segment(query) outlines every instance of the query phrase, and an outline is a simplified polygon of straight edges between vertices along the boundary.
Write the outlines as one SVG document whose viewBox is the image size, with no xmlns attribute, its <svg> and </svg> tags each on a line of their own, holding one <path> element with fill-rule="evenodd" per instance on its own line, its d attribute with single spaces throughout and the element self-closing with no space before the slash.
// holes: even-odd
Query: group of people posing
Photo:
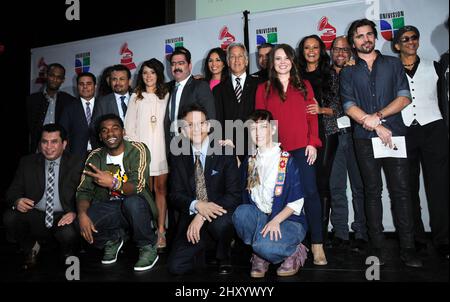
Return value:
<svg viewBox="0 0 450 302">
<path fill-rule="evenodd" d="M 251 277 L 265 277 L 270 264 L 278 264 L 277 276 L 293 276 L 303 266 L 310 249 L 314 265 L 327 265 L 326 245 L 336 248 L 349 247 L 353 250 L 376 256 L 380 265 L 384 264 L 383 250 L 382 167 L 391 201 L 394 223 L 399 239 L 401 260 L 409 267 L 422 267 L 420 254 L 427 242 L 421 215 L 419 192 L 420 165 L 423 169 L 433 245 L 440 254 L 448 259 L 448 119 L 448 82 L 441 79 L 449 67 L 417 56 L 420 34 L 415 26 L 406 26 L 397 31 L 392 43 L 400 58 L 384 55 L 375 49 L 377 30 L 372 20 L 360 19 L 350 24 L 348 35 L 335 38 L 328 55 L 326 46 L 316 34 L 301 39 L 297 52 L 288 44 L 263 44 L 258 49 L 259 73 L 248 74 L 248 51 L 242 43 L 231 43 L 225 51 L 220 48 L 211 49 L 206 57 L 203 76 L 192 76 L 191 53 L 184 47 L 175 48 L 169 59 L 173 80 L 165 83 L 163 63 L 154 58 L 141 63 L 135 88 L 131 91 L 131 72 L 123 65 L 108 67 L 97 90 L 95 75 L 86 71 L 77 75 L 78 99 L 58 90 L 66 77 L 64 67 L 59 64 L 49 64 L 45 89 L 30 96 L 27 103 L 31 154 L 22 158 L 6 197 L 10 206 L 4 216 L 9 239 L 18 243 L 25 255 L 25 268 L 34 267 L 42 239 L 54 237 L 60 244 L 62 257 L 73 255 L 80 247 L 79 238 L 105 251 L 101 262 L 106 265 L 115 263 L 125 242 L 131 239 L 140 250 L 134 271 L 149 270 L 158 262 L 160 252 L 168 252 L 167 269 L 174 274 L 185 274 L 205 267 L 207 259 L 215 259 L 219 274 L 232 273 L 232 246 L 242 243 L 251 247 Z M 405 137 L 407 157 L 374 158 L 374 139 L 393 149 L 393 137 Z M 347 172 L 350 179 L 353 201 L 354 221 L 350 224 L 355 238 L 350 245 L 347 192 Z M 328 226 L 331 219 L 333 237 L 328 239 Z M 228 129 L 229 122 L 246 126 Z"/>
</svg>

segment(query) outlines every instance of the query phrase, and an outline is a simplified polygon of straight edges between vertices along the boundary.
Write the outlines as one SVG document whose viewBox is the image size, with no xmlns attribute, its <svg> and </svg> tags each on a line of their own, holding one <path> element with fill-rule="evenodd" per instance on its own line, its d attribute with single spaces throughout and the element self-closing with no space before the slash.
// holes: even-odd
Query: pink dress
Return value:
<svg viewBox="0 0 450 302">
<path fill-rule="evenodd" d="M 151 154 L 150 167 L 150 176 L 156 176 L 168 173 L 168 165 L 166 156 L 165 143 L 164 118 L 169 95 L 168 93 L 163 99 L 159 99 L 154 93 L 148 93 L 144 92 L 142 100 L 137 100 L 137 96 L 134 92 L 130 99 L 125 120 L 126 139 L 145 143 L 149 149 Z"/>
</svg>

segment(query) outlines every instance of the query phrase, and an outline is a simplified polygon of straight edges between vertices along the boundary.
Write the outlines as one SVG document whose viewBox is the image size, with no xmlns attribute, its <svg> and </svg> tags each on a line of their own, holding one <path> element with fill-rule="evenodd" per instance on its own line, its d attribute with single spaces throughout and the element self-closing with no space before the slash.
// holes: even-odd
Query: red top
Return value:
<svg viewBox="0 0 450 302">
<path fill-rule="evenodd" d="M 281 144 L 284 150 L 291 151 L 311 145 L 317 148 L 322 146 L 318 133 L 318 118 L 316 114 L 308 114 L 305 107 L 310 104 L 314 104 L 314 93 L 311 85 L 308 81 L 304 80 L 307 91 L 307 98 L 306 102 L 303 93 L 296 89 L 290 84 L 289 85 L 286 94 L 286 100 L 283 102 L 275 89 L 271 88 L 267 98 L 265 96 L 265 88 L 267 82 L 259 84 L 256 94 L 256 101 L 255 108 L 269 110 L 272 114 L 274 119 L 278 121 L 278 140 Z"/>
</svg>

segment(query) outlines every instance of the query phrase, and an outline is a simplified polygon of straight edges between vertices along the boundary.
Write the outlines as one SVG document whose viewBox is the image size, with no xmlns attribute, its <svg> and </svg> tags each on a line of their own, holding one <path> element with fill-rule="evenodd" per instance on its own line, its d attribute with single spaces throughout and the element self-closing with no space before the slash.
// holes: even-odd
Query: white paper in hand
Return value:
<svg viewBox="0 0 450 302">
<path fill-rule="evenodd" d="M 393 148 L 391 149 L 388 145 L 384 145 L 379 137 L 372 138 L 372 143 L 374 155 L 374 158 L 384 158 L 388 157 L 401 158 L 407 158 L 406 145 L 404 136 L 397 136 L 392 138 L 392 144 Z"/>
<path fill-rule="evenodd" d="M 337 119 L 338 128 L 341 129 L 346 128 L 351 126 L 351 122 L 349 117 L 345 115 Z"/>
</svg>

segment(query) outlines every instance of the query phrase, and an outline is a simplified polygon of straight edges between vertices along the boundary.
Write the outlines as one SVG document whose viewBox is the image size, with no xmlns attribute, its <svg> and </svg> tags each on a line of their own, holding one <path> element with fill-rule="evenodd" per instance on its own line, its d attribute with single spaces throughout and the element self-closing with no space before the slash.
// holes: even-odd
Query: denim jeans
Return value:
<svg viewBox="0 0 450 302">
<path fill-rule="evenodd" d="M 261 231 L 269 221 L 269 216 L 258 209 L 255 205 L 249 204 L 242 204 L 236 209 L 232 217 L 233 223 L 237 233 L 244 243 L 252 246 L 254 253 L 268 261 L 275 264 L 283 261 L 295 252 L 297 245 L 303 241 L 306 233 L 301 223 L 299 223 L 288 220 L 283 221 L 280 225 L 281 237 L 277 241 L 273 240 L 270 240 L 270 234 L 267 234 L 263 239 Z"/>
<path fill-rule="evenodd" d="M 120 200 L 114 200 L 93 202 L 86 213 L 92 221 L 98 233 L 93 232 L 94 242 L 94 246 L 102 249 L 106 242 L 110 240 L 115 241 L 123 237 L 124 232 L 127 228 L 132 234 L 133 239 L 137 247 L 142 247 L 150 244 L 154 245 L 156 242 L 156 235 L 151 225 L 152 217 L 150 206 L 144 198 L 138 195 L 132 195 Z"/>
<path fill-rule="evenodd" d="M 374 159 L 372 143 L 370 139 L 355 139 L 355 149 L 365 189 L 365 206 L 368 229 L 371 244 L 376 248 L 381 248 L 384 242 L 383 227 L 382 223 L 383 211 L 381 196 L 383 187 L 381 173 L 381 168 L 383 168 L 386 178 L 387 186 L 392 206 L 392 212 L 397 231 L 399 236 L 401 248 L 414 248 L 413 225 L 412 208 L 410 195 L 409 172 L 409 164 L 407 158 L 386 158 Z"/>
<path fill-rule="evenodd" d="M 308 225 L 311 235 L 311 244 L 319 244 L 323 243 L 323 225 L 322 223 L 323 219 L 321 202 L 317 186 L 316 177 L 316 171 L 315 164 L 310 166 L 307 162 L 307 158 L 305 155 L 305 147 L 288 152 L 294 157 L 300 172 L 300 178 L 304 193 L 304 207 Z"/>
<path fill-rule="evenodd" d="M 349 215 L 347 193 L 347 171 L 350 181 L 352 196 L 352 200 L 354 216 L 354 222 L 351 223 L 351 228 L 355 233 L 355 238 L 358 239 L 368 240 L 365 214 L 364 207 L 364 189 L 353 145 L 352 133 L 350 132 L 339 135 L 339 144 L 334 161 L 330 180 L 331 200 L 331 221 L 335 236 L 345 240 L 349 240 L 348 217 Z"/>
</svg>

